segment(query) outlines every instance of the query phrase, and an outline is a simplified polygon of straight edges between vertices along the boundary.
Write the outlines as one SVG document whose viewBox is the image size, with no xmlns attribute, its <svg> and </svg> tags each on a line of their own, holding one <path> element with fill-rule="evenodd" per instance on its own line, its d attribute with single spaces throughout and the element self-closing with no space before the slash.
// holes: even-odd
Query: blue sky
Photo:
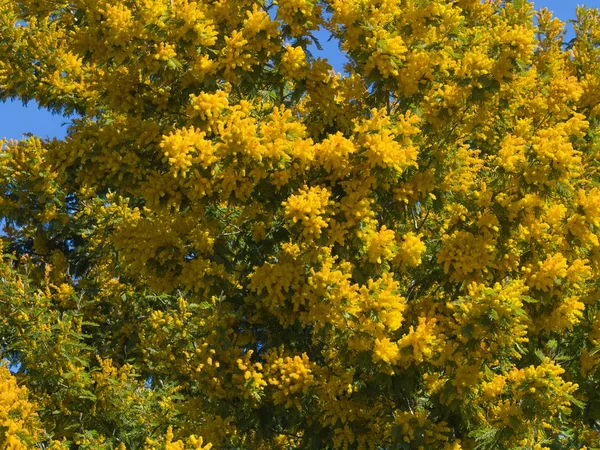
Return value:
<svg viewBox="0 0 600 450">
<path fill-rule="evenodd" d="M 68 119 L 57 115 L 53 115 L 45 110 L 37 108 L 34 102 L 30 102 L 28 106 L 23 106 L 19 100 L 5 103 L 0 102 L 0 138 L 5 137 L 11 139 L 20 139 L 24 133 L 29 132 L 42 137 L 52 137 L 63 138 L 66 133 L 66 125 Z M 576 5 L 582 4 L 594 8 L 600 8 L 600 0 L 575 1 L 565 0 L 534 0 L 536 8 L 546 7 L 553 11 L 557 17 L 563 20 L 567 20 L 574 17 Z M 323 47 L 323 52 L 319 52 L 319 56 L 329 59 L 336 71 L 342 71 L 344 60 L 338 50 L 336 42 L 332 41 L 327 42 L 326 38 L 322 38 L 321 43 Z"/>
</svg>

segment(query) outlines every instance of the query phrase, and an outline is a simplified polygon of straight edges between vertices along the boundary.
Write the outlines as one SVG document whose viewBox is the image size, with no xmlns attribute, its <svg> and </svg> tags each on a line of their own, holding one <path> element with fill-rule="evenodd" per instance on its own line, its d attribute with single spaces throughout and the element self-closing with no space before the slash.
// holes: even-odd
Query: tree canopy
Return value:
<svg viewBox="0 0 600 450">
<path fill-rule="evenodd" d="M 547 450 L 600 448 L 600 21 L 599 11 L 578 7 L 573 40 L 565 39 L 565 24 L 524 0 L 0 0 L 0 99 L 31 100 L 71 120 L 66 138 L 3 141 L 0 153 L 0 358 L 0 447 L 8 449 L 136 449 Z M 349 60 L 344 74 L 335 73 L 328 61 L 312 54 L 318 30 L 328 30 Z"/>
</svg>

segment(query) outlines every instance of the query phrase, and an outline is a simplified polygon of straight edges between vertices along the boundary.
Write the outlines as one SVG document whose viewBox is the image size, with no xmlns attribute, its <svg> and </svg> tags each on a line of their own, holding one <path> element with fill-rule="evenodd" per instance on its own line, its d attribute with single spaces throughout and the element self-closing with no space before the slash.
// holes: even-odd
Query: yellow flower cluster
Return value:
<svg viewBox="0 0 600 450">
<path fill-rule="evenodd" d="M 400 173 L 410 166 L 416 166 L 416 160 L 418 155 L 418 151 L 414 146 L 408 145 L 404 141 L 398 142 L 397 137 L 391 130 L 385 129 L 377 133 L 366 133 L 361 136 L 360 142 L 366 150 L 366 156 L 372 168 L 377 167 L 392 169 Z M 377 126 L 386 126 L 389 118 L 384 118 Z M 364 128 L 371 125 L 363 125 Z"/>
<path fill-rule="evenodd" d="M 493 260 L 494 256 L 495 248 L 492 243 L 484 236 L 477 236 L 467 231 L 456 231 L 450 235 L 446 234 L 442 237 L 442 248 L 438 253 L 437 258 L 437 262 L 444 265 L 444 272 L 450 275 L 451 279 L 455 281 L 464 280 L 471 278 L 476 278 L 489 270 L 490 264 Z"/>
<path fill-rule="evenodd" d="M 190 104 L 186 110 L 191 119 L 197 117 L 206 122 L 210 129 L 216 129 L 216 125 L 220 123 L 220 119 L 224 109 L 226 109 L 229 103 L 228 102 L 227 92 L 223 91 L 218 91 L 214 94 L 202 92 L 197 95 L 193 94 L 190 95 Z"/>
<path fill-rule="evenodd" d="M 323 228 L 327 228 L 328 220 L 325 216 L 328 210 L 330 203 L 330 192 L 325 188 L 304 186 L 298 191 L 281 204 L 285 209 L 285 218 L 294 224 L 300 223 L 302 230 L 302 236 L 306 239 L 316 238 L 320 237 Z"/>
<path fill-rule="evenodd" d="M 282 56 L 281 67 L 281 71 L 284 76 L 292 77 L 302 79 L 303 77 L 301 72 L 307 67 L 306 55 L 302 47 L 293 47 L 286 43 L 286 53 Z"/>
<path fill-rule="evenodd" d="M 2 431 L 0 435 L 0 443 L 5 450 L 26 450 L 36 445 L 40 437 L 41 430 L 39 420 L 36 411 L 36 406 L 28 400 L 28 395 L 26 389 L 17 385 L 17 381 L 5 365 L 0 365 L 0 426 Z"/>
<path fill-rule="evenodd" d="M 209 168 L 216 160 L 215 151 L 210 140 L 205 139 L 206 134 L 192 128 L 184 128 L 175 132 L 171 132 L 168 136 L 164 136 L 160 145 L 164 152 L 165 158 L 171 166 L 175 176 L 180 174 L 184 177 L 190 169 L 192 165 L 197 165 L 205 169 Z"/>
<path fill-rule="evenodd" d="M 185 440 L 174 440 L 174 436 L 173 427 L 169 426 L 164 437 L 161 441 L 149 439 L 146 440 L 144 448 L 146 450 L 156 450 L 163 447 L 166 450 L 209 450 L 213 448 L 212 444 L 208 443 L 205 444 L 202 437 L 198 437 L 194 435 L 189 436 Z M 127 450 L 126 446 L 122 445 L 118 450 Z"/>
<path fill-rule="evenodd" d="M 303 395 L 307 394 L 312 385 L 315 384 L 313 370 L 314 372 L 315 366 L 304 352 L 301 356 L 288 357 L 290 356 L 283 357 L 274 351 L 266 358 L 265 371 L 266 379 L 270 386 L 274 386 L 275 390 L 272 395 L 275 404 L 282 404 L 287 408 L 294 406 L 300 411 L 302 410 L 301 400 Z"/>
<path fill-rule="evenodd" d="M 417 327 L 411 325 L 408 333 L 399 340 L 397 344 L 401 352 L 402 356 L 401 361 L 402 366 L 408 366 L 412 364 L 417 365 L 432 360 L 441 349 L 440 337 L 437 333 L 435 319 L 428 319 L 424 317 L 419 317 Z"/>
<path fill-rule="evenodd" d="M 381 361 L 385 363 L 393 365 L 397 363 L 400 358 L 400 352 L 398 347 L 396 343 L 391 341 L 387 337 L 382 339 L 376 339 L 374 344 L 373 353 L 373 361 L 376 362 Z"/>
<path fill-rule="evenodd" d="M 245 354 L 243 358 L 238 358 L 236 362 L 237 366 L 240 371 L 240 375 L 234 375 L 233 377 L 237 384 L 244 387 L 244 396 L 253 398 L 257 403 L 259 400 L 263 393 L 263 388 L 268 385 L 262 373 L 263 367 L 262 363 L 251 363 L 250 360 L 254 352 L 251 350 Z"/>
<path fill-rule="evenodd" d="M 389 229 L 384 225 L 378 232 L 373 234 L 369 239 L 367 251 L 368 257 L 370 262 L 380 264 L 384 261 L 388 261 L 394 258 L 397 252 L 395 242 L 395 232 Z"/>
<path fill-rule="evenodd" d="M 471 350 L 470 356 L 480 361 L 490 358 L 505 357 L 520 358 L 519 345 L 528 341 L 527 332 L 529 323 L 524 314 L 522 296 L 529 290 L 521 282 L 513 282 L 504 286 L 497 283 L 492 288 L 488 288 L 484 285 L 473 283 L 467 287 L 468 296 L 462 298 L 455 304 L 448 305 L 454 313 L 455 324 L 451 325 L 459 342 L 476 347 Z"/>
<path fill-rule="evenodd" d="M 295 37 L 301 37 L 309 33 L 313 30 L 317 30 L 323 22 L 322 7 L 316 0 L 277 0 L 277 18 L 290 28 L 291 35 Z"/>
<path fill-rule="evenodd" d="M 510 388 L 512 395 L 511 397 L 514 403 L 519 403 L 521 399 L 534 397 L 535 401 L 543 403 L 543 408 L 551 414 L 555 414 L 559 412 L 568 412 L 571 404 L 569 397 L 577 388 L 576 384 L 562 380 L 561 376 L 564 372 L 563 368 L 559 366 L 553 361 L 546 360 L 537 366 L 532 366 L 522 369 L 514 369 L 506 375 L 507 381 L 511 384 Z"/>
<path fill-rule="evenodd" d="M 568 330 L 570 331 L 581 322 L 585 308 L 585 304 L 576 296 L 572 296 L 563 299 L 558 303 L 550 314 L 551 315 L 541 317 L 536 325 L 538 327 L 553 332 L 564 332 Z"/>
<path fill-rule="evenodd" d="M 461 450 L 461 445 L 457 442 L 451 445 L 446 442 L 449 440 L 448 434 L 450 431 L 445 421 L 435 422 L 430 419 L 426 411 L 422 410 L 415 411 L 394 411 L 394 421 L 403 442 L 409 445 L 413 445 L 420 450 L 425 449 L 432 445 L 443 445 L 443 450 Z"/>
<path fill-rule="evenodd" d="M 531 265 L 524 267 L 524 271 L 527 275 L 528 283 L 532 288 L 539 289 L 543 291 L 547 291 L 554 287 L 556 279 L 567 277 L 567 259 L 560 253 L 550 256 L 543 261 L 538 261 L 536 269 Z"/>
<path fill-rule="evenodd" d="M 403 236 L 399 246 L 398 254 L 396 259 L 401 262 L 411 267 L 418 267 L 421 263 L 423 254 L 426 250 L 426 244 L 422 241 L 420 236 L 412 232 L 409 232 Z"/>
<path fill-rule="evenodd" d="M 319 143 L 315 145 L 315 155 L 317 160 L 326 171 L 331 173 L 335 179 L 341 179 L 351 173 L 350 161 L 351 155 L 358 152 L 352 140 L 345 138 L 341 132 L 337 132 L 336 134 L 330 135 Z"/>
</svg>

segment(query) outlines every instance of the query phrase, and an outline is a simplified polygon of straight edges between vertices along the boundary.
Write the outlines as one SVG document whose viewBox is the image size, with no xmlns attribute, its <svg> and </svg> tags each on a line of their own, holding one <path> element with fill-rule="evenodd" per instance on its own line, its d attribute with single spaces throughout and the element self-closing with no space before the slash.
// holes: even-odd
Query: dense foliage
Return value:
<svg viewBox="0 0 600 450">
<path fill-rule="evenodd" d="M 472 0 L 61 0 L 0 0 L 0 97 L 34 101 L 72 120 L 65 140 L 29 138 L 4 143 L 0 152 L 0 218 L 3 224 L 0 270 L 0 439 L 1 448 L 140 449 L 600 449 L 600 24 L 598 11 L 578 8 L 574 39 L 565 43 L 564 24 L 526 1 Z M 350 61 L 344 75 L 334 73 L 328 61 L 311 55 L 318 29 L 328 29 Z"/>
</svg>

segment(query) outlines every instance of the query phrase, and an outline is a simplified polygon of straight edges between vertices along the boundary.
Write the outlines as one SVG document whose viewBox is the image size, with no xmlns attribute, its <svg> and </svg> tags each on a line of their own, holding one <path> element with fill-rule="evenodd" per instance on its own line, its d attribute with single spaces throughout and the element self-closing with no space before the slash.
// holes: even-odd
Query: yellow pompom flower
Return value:
<svg viewBox="0 0 600 450">
<path fill-rule="evenodd" d="M 281 204 L 285 209 L 285 217 L 293 223 L 300 223 L 302 228 L 302 234 L 305 239 L 317 238 L 321 235 L 322 229 L 326 227 L 328 223 L 328 219 L 323 217 L 327 213 L 327 209 L 330 203 L 330 192 L 325 188 L 304 186 L 295 194 L 290 197 Z"/>
</svg>

